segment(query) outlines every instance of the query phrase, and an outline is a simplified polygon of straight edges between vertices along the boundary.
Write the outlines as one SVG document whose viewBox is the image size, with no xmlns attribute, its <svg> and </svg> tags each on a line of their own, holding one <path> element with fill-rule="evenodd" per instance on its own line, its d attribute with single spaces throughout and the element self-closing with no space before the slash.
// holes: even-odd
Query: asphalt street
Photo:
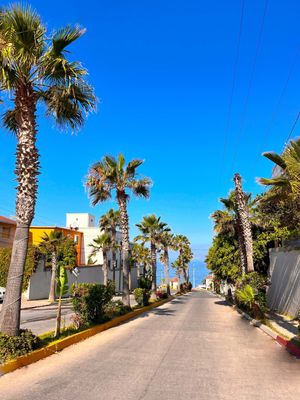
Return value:
<svg viewBox="0 0 300 400">
<path fill-rule="evenodd" d="M 80 399 L 87 400 L 110 399 L 141 400 L 173 399 L 272 400 L 298 400 L 300 396 L 300 361 L 290 355 L 268 336 L 242 319 L 240 315 L 218 298 L 205 292 L 194 292 L 189 295 L 180 297 L 131 321 L 97 335 L 48 358 L 4 376 L 0 378 L 0 396 L 2 400 L 51 400 L 55 399 L 66 400 Z"/>
<path fill-rule="evenodd" d="M 25 329 L 29 329 L 35 334 L 39 334 L 47 332 L 55 329 L 56 318 L 57 310 L 57 304 L 47 306 L 30 309 L 25 309 L 21 311 L 21 328 Z M 71 324 L 71 317 L 73 314 L 72 306 L 69 304 L 62 306 L 62 327 L 67 326 Z"/>
</svg>

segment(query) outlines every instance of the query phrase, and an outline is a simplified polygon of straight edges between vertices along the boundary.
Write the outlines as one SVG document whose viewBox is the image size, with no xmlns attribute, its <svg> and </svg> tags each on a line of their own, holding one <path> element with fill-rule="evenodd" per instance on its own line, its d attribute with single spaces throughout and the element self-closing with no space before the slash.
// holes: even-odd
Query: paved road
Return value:
<svg viewBox="0 0 300 400">
<path fill-rule="evenodd" d="M 21 327 L 24 329 L 30 329 L 34 334 L 39 334 L 50 331 L 55 329 L 56 317 L 57 309 L 57 305 L 51 305 L 42 307 L 30 309 L 25 309 L 21 311 Z M 66 326 L 71 324 L 71 317 L 73 313 L 71 304 L 67 304 L 62 306 L 62 326 Z"/>
<path fill-rule="evenodd" d="M 141 400 L 173 399 L 272 400 L 299 400 L 300 392 L 300 361 L 294 358 L 262 332 L 241 319 L 240 315 L 223 303 L 220 299 L 203 292 L 195 292 L 190 295 L 181 297 L 134 320 L 93 337 L 62 352 L 0 378 L 0 394 L 2 400 L 69 400 L 73 399 L 96 400 L 100 399 Z"/>
</svg>

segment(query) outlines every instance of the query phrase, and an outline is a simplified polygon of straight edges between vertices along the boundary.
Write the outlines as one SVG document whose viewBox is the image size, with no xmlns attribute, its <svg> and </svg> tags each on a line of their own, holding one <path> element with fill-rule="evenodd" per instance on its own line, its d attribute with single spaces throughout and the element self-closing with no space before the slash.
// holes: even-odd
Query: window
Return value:
<svg viewBox="0 0 300 400">
<path fill-rule="evenodd" d="M 78 235 L 75 235 L 74 238 L 74 243 L 77 244 L 78 242 Z"/>
</svg>

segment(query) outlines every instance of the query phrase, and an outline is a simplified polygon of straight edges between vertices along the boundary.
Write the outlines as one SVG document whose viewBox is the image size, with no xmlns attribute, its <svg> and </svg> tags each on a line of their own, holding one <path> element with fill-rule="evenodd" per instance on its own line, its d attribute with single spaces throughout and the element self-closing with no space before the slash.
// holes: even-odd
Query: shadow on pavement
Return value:
<svg viewBox="0 0 300 400">
<path fill-rule="evenodd" d="M 230 305 L 224 300 L 218 300 L 220 301 L 215 301 L 214 304 L 225 306 L 230 307 Z"/>
</svg>

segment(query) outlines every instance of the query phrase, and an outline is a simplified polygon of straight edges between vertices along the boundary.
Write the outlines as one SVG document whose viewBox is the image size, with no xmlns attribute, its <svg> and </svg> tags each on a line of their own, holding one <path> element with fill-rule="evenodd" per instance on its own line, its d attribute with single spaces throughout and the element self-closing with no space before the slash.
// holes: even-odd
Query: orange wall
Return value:
<svg viewBox="0 0 300 400">
<path fill-rule="evenodd" d="M 83 234 L 82 232 L 69 229 L 65 228 L 44 226 L 40 227 L 30 227 L 30 243 L 34 245 L 38 245 L 40 244 L 45 233 L 49 234 L 53 231 L 62 231 L 65 236 L 69 236 L 73 238 L 77 237 L 77 243 L 75 247 L 77 252 L 77 264 L 80 265 L 81 263 L 81 250 L 82 246 Z"/>
</svg>

